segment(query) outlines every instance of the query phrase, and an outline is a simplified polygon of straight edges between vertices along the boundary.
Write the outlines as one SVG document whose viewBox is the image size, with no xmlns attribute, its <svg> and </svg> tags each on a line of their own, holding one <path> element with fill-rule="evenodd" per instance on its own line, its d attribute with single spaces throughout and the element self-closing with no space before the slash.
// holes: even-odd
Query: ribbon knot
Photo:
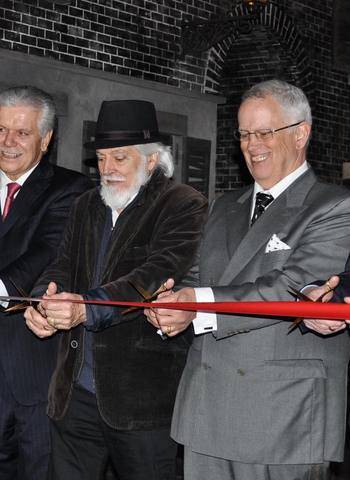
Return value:
<svg viewBox="0 0 350 480">
<path fill-rule="evenodd" d="M 15 195 L 21 187 L 21 185 L 15 182 L 7 184 L 7 196 L 5 201 L 4 208 L 2 215 L 2 218 L 4 221 L 8 214 L 12 204 L 14 200 Z"/>
<path fill-rule="evenodd" d="M 266 194 L 262 192 L 258 192 L 256 195 L 255 207 L 251 221 L 251 225 L 263 214 L 266 208 L 274 199 L 272 195 L 270 194 Z"/>
</svg>

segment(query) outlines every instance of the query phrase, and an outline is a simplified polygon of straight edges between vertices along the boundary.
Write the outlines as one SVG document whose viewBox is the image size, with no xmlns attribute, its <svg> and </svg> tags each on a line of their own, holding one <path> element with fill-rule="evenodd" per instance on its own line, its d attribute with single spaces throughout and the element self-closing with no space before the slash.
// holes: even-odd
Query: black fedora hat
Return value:
<svg viewBox="0 0 350 480">
<path fill-rule="evenodd" d="M 160 137 L 154 103 L 141 100 L 117 100 L 115 101 L 104 101 L 101 106 L 96 126 L 95 139 L 93 142 L 89 142 L 84 145 L 88 148 L 100 149 L 151 143 L 160 141 Z"/>
</svg>

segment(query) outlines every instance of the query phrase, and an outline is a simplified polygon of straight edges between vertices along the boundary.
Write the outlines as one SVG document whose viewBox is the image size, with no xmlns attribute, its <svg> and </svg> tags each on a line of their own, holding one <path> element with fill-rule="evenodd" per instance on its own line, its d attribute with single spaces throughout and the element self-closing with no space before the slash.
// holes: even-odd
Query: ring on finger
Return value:
<svg viewBox="0 0 350 480">
<path fill-rule="evenodd" d="M 55 319 L 51 318 L 47 318 L 47 322 L 51 327 L 56 328 Z"/>
<path fill-rule="evenodd" d="M 169 324 L 166 328 L 166 333 L 167 335 L 171 334 L 172 330 L 172 326 L 170 325 Z"/>
</svg>

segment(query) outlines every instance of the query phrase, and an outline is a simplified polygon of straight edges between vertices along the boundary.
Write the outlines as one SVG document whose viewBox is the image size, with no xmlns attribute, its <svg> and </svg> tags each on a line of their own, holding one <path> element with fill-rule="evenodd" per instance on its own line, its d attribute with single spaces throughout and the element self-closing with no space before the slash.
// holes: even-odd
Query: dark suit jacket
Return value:
<svg viewBox="0 0 350 480">
<path fill-rule="evenodd" d="M 103 268 L 101 287 L 89 292 L 91 297 L 140 301 L 140 296 L 128 281 L 153 292 L 169 277 L 174 277 L 177 283 L 185 275 L 192 265 L 200 238 L 202 224 L 206 215 L 206 201 L 203 196 L 187 185 L 176 185 L 159 171 L 155 171 L 150 181 L 134 200 L 119 216 L 113 231 Z M 98 405 L 103 419 L 110 425 L 119 429 L 150 429 L 169 425 L 178 381 L 185 361 L 189 344 L 186 334 L 163 341 L 148 322 L 140 310 L 123 316 L 120 309 L 100 307 L 92 328 L 95 332 L 93 341 L 95 382 Z M 79 199 L 68 223 L 64 240 L 57 262 L 46 271 L 40 281 L 43 288 L 49 280 L 57 281 L 62 289 L 82 293 L 88 292 L 92 285 L 96 260 L 99 250 L 107 212 L 97 189 L 88 192 Z M 57 366 L 50 388 L 49 399 L 49 415 L 57 419 L 63 416 L 69 403 L 72 383 L 77 377 L 81 364 L 84 327 L 80 325 L 62 335 Z"/>
<path fill-rule="evenodd" d="M 92 185 L 88 178 L 76 172 L 52 165 L 42 160 L 26 181 L 20 190 L 4 222 L 0 221 L 0 277 L 5 284 L 9 293 L 18 295 L 14 285 L 29 293 L 41 273 L 55 256 L 73 200 Z M 46 400 L 49 380 L 55 363 L 57 339 L 40 340 L 27 328 L 22 314 L 10 314 L 0 313 L 0 364 L 12 393 L 19 403 L 29 405 Z"/>
<path fill-rule="evenodd" d="M 334 294 L 332 300 L 334 302 L 343 302 L 344 297 L 346 296 L 350 296 L 350 256 L 346 262 L 345 271 L 339 274 L 340 280 L 339 284 L 335 290 L 334 289 Z M 321 285 L 325 282 L 323 281 L 319 282 L 316 282 Z"/>
</svg>

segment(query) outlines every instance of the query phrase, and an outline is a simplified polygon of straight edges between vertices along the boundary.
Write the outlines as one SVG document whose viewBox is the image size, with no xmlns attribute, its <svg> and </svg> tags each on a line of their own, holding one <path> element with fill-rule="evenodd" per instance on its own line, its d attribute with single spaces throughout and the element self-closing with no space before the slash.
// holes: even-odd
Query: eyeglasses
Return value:
<svg viewBox="0 0 350 480">
<path fill-rule="evenodd" d="M 270 141 L 273 137 L 274 133 L 293 127 L 300 125 L 305 120 L 303 120 L 296 123 L 279 128 L 275 129 L 260 129 L 252 132 L 245 130 L 235 130 L 234 134 L 235 138 L 241 142 L 247 142 L 250 138 L 251 135 L 255 135 L 256 139 L 259 141 Z"/>
</svg>

